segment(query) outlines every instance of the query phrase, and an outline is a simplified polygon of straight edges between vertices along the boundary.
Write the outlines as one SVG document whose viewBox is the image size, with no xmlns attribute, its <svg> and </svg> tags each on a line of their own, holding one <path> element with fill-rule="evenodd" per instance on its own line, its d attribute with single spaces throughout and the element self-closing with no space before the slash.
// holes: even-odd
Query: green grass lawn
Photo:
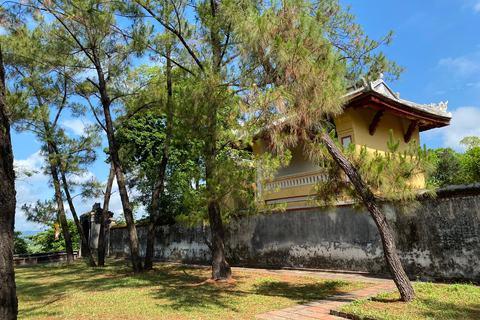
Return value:
<svg viewBox="0 0 480 320">
<path fill-rule="evenodd" d="M 256 314 L 324 298 L 357 289 L 368 284 L 340 281 L 324 280 L 312 277 L 275 276 L 249 272 L 233 272 L 234 281 L 227 283 L 214 283 L 206 280 L 212 275 L 210 269 L 199 269 L 168 265 L 155 265 L 154 271 L 133 275 L 130 264 L 120 261 L 109 261 L 107 268 L 89 268 L 82 260 L 71 265 L 61 264 L 21 267 L 16 269 L 17 292 L 19 303 L 19 319 L 214 319 L 250 319 Z"/>
<path fill-rule="evenodd" d="M 346 312 L 377 319 L 386 319 L 390 320 L 403 319 L 415 320 L 420 319 L 436 319 L 455 320 L 459 319 L 480 320 L 480 287 L 471 285 L 461 284 L 456 284 L 448 285 L 444 284 L 422 283 L 416 283 L 414 287 L 418 297 L 412 303 L 406 303 L 399 301 L 400 296 L 397 291 L 393 293 L 377 295 L 377 297 L 367 300 L 356 301 L 340 309 Z"/>
</svg>

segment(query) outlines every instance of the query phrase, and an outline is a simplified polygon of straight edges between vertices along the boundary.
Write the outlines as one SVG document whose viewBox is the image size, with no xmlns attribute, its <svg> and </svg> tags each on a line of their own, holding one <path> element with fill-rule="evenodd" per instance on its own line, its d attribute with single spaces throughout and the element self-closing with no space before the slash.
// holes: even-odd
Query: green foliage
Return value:
<svg viewBox="0 0 480 320">
<path fill-rule="evenodd" d="M 395 153 L 398 149 L 400 143 L 400 139 L 395 143 L 393 131 L 394 130 L 390 129 L 390 138 L 387 142 L 387 146 L 391 153 Z"/>
<path fill-rule="evenodd" d="M 456 152 L 450 148 L 441 148 L 432 150 L 435 169 L 432 174 L 429 178 L 429 182 L 438 187 L 442 187 L 450 185 L 461 184 L 464 179 L 463 174 L 463 170 L 464 166 L 462 162 L 462 155 Z"/>
<path fill-rule="evenodd" d="M 42 201 L 38 199 L 35 205 L 25 203 L 21 208 L 24 212 L 27 218 L 27 221 L 30 221 L 38 223 L 47 225 L 53 223 L 57 218 L 57 211 L 56 204 L 55 200 L 46 200 Z"/>
<path fill-rule="evenodd" d="M 30 253 L 30 252 L 27 241 L 21 236 L 21 232 L 17 231 L 19 232 L 14 232 L 14 254 L 26 254 Z"/>
<path fill-rule="evenodd" d="M 274 2 L 246 1 L 175 2 L 155 1 L 71 1 L 53 0 L 37 8 L 32 1 L 29 7 L 37 27 L 30 32 L 26 26 L 9 29 L 9 61 L 19 86 L 9 95 L 19 120 L 24 119 L 21 128 L 38 127 L 39 120 L 49 125 L 39 131 L 44 142 L 54 141 L 58 150 L 48 158 L 50 166 L 59 166 L 69 175 L 81 174 L 95 159 L 93 149 L 99 145 L 95 132 L 76 140 L 66 137 L 63 130 L 53 121 L 64 107 L 69 107 L 78 115 L 88 106 L 98 121 L 111 105 L 119 115 L 115 123 L 118 141 L 131 184 L 141 191 L 137 201 L 149 206 L 167 131 L 173 131 L 171 158 L 167 170 L 166 189 L 161 200 L 161 216 L 165 219 L 181 211 L 180 220 L 194 223 L 206 218 L 207 203 L 219 203 L 222 216 L 226 221 L 235 212 L 255 212 L 254 184 L 258 162 L 263 178 L 270 176 L 274 170 L 289 161 L 289 147 L 305 146 L 305 152 L 317 163 L 329 163 L 325 152 L 315 140 L 310 144 L 311 134 L 332 129 L 332 118 L 342 112 L 347 84 L 353 84 L 361 77 L 373 78 L 383 71 L 389 79 L 397 79 L 401 69 L 376 49 L 392 40 L 392 33 L 373 41 L 365 35 L 348 8 L 335 1 L 317 1 L 289 0 Z M 170 75 L 164 67 L 149 68 L 144 66 L 130 72 L 131 57 L 147 53 L 163 67 L 167 59 L 173 68 Z M 270 143 L 270 154 L 254 159 L 250 148 L 262 129 Z M 372 169 L 376 175 L 390 171 L 388 164 L 378 163 Z M 84 97 L 85 106 L 73 103 L 73 95 Z M 405 168 L 407 155 L 396 157 Z M 95 70 L 95 77 L 87 76 L 91 70 Z M 135 117 L 136 112 L 152 109 Z M 116 13 L 120 13 L 122 22 L 117 21 Z M 168 89 L 167 78 L 174 84 Z M 399 146 L 392 141 L 393 150 Z M 118 147 L 111 141 L 110 148 Z"/>
<path fill-rule="evenodd" d="M 480 182 L 480 146 L 475 146 L 477 147 L 472 147 L 467 150 L 463 155 L 462 159 L 464 164 L 464 171 L 465 179 L 464 183 L 468 184 L 471 183 Z"/>
<path fill-rule="evenodd" d="M 8 80 L 15 84 L 10 87 L 8 98 L 12 106 L 12 116 L 14 128 L 19 131 L 32 131 L 42 143 L 42 154 L 47 162 L 46 173 L 51 174 L 52 165 L 58 167 L 66 174 L 67 178 L 84 175 L 87 166 L 96 160 L 95 148 L 99 147 L 101 140 L 98 126 L 85 126 L 84 134 L 76 138 L 69 137 L 66 130 L 59 123 L 63 114 L 67 110 L 76 117 L 84 114 L 84 106 L 72 101 L 72 97 L 75 93 L 74 82 L 79 70 L 62 68 L 57 65 L 60 61 L 53 60 L 63 56 L 62 64 L 80 64 L 79 60 L 73 55 L 66 55 L 65 47 L 56 47 L 49 38 L 48 28 L 37 27 L 30 30 L 24 25 L 19 28 L 9 31 L 8 36 L 3 43 L 6 51 L 5 62 L 9 70 Z M 93 182 L 88 182 L 82 192 L 84 196 L 91 196 Z M 73 179 L 69 179 L 69 188 L 73 190 L 77 185 Z"/>
<path fill-rule="evenodd" d="M 45 231 L 29 237 L 28 238 L 32 240 L 33 244 L 41 246 L 39 252 L 48 252 L 65 250 L 65 242 L 61 228 L 60 231 L 59 240 L 55 241 L 55 223 L 48 223 L 48 227 Z M 80 237 L 74 221 L 70 219 L 67 219 L 68 227 L 71 237 L 72 242 L 73 250 L 78 250 L 79 246 Z"/>
<path fill-rule="evenodd" d="M 206 188 L 203 150 L 204 146 L 202 140 L 194 137 L 182 130 L 180 124 L 173 124 L 179 130 L 174 133 L 170 149 L 170 156 L 165 179 L 165 193 L 160 197 L 159 218 L 160 223 L 172 222 L 176 220 L 186 224 L 195 224 L 207 218 L 206 207 L 208 196 Z M 129 185 L 134 186 L 140 192 L 136 199 L 150 210 L 151 199 L 161 160 L 166 136 L 166 118 L 164 114 L 156 115 L 152 112 L 148 112 L 131 118 L 117 133 L 118 142 L 122 145 L 121 153 L 129 172 Z M 222 177 L 222 181 L 216 186 L 216 194 L 222 205 L 223 219 L 227 220 L 232 212 L 238 212 L 238 208 L 254 208 L 253 184 L 255 180 L 255 169 L 252 154 L 245 150 L 240 150 L 229 144 L 224 144 L 216 158 L 218 162 L 222 164 L 218 169 L 218 175 Z"/>
<path fill-rule="evenodd" d="M 148 96 L 147 87 L 142 94 L 129 101 L 128 108 L 134 109 L 136 105 L 148 103 L 148 99 L 156 99 L 159 106 L 153 110 L 148 110 L 128 118 L 116 135 L 124 167 L 128 173 L 128 185 L 135 188 L 140 193 L 133 199 L 144 205 L 149 213 L 151 210 L 152 196 L 163 155 L 167 133 L 167 129 L 173 131 L 169 151 L 169 159 L 164 180 L 164 192 L 160 195 L 159 218 L 159 223 L 173 222 L 176 215 L 183 211 L 184 215 L 189 208 L 183 204 L 189 193 L 196 193 L 195 188 L 204 178 L 201 171 L 200 141 L 192 137 L 188 132 L 184 122 L 176 117 L 181 113 L 180 106 L 174 113 L 164 114 L 165 106 L 162 107 L 162 91 L 159 87 L 160 83 L 151 83 L 151 96 Z M 138 78 L 146 75 L 160 81 L 162 77 L 162 71 L 157 68 L 142 68 L 135 71 Z M 176 90 L 171 104 L 176 105 L 179 101 L 179 94 Z"/>
<path fill-rule="evenodd" d="M 438 187 L 444 187 L 449 185 L 470 184 L 480 182 L 480 139 L 477 137 L 471 136 L 473 137 L 465 137 L 460 143 L 466 146 L 467 150 L 463 153 L 459 153 L 450 148 L 440 148 L 433 151 L 434 157 L 435 169 L 430 178 L 429 182 Z"/>
<path fill-rule="evenodd" d="M 467 147 L 466 151 L 461 158 L 463 163 L 463 173 L 464 179 L 463 183 L 470 184 L 468 183 L 480 182 L 480 138 L 474 136 L 466 137 L 459 142 Z"/>
<path fill-rule="evenodd" d="M 468 150 L 472 148 L 479 147 L 480 147 L 480 138 L 475 136 L 466 136 L 468 137 L 464 137 L 460 142 L 460 144 L 465 146 L 467 149 Z"/>
<path fill-rule="evenodd" d="M 366 146 L 358 147 L 352 143 L 344 150 L 344 154 L 361 176 L 363 180 L 376 196 L 382 199 L 402 204 L 415 203 L 419 187 L 423 187 L 423 175 L 428 176 L 434 168 L 431 151 L 420 147 L 415 140 L 409 143 L 405 150 L 399 150 L 399 139 L 396 143 L 392 131 L 390 131 L 390 139 L 386 142 L 390 151 L 386 152 L 379 151 L 369 152 Z M 320 205 L 330 205 L 346 196 L 351 199 L 360 199 L 355 186 L 349 182 L 345 175 L 336 162 L 332 161 L 324 161 L 328 176 L 328 180 L 315 186 L 317 193 L 316 198 Z M 433 194 L 432 188 L 427 186 L 426 192 Z"/>
</svg>

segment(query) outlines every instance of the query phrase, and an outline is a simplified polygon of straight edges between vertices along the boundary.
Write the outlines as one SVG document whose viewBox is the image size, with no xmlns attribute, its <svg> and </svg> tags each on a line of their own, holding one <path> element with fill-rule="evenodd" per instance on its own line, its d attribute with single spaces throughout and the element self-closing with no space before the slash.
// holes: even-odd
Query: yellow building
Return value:
<svg viewBox="0 0 480 320">
<path fill-rule="evenodd" d="M 447 102 L 437 104 L 423 105 L 401 99 L 399 93 L 394 93 L 382 79 L 368 83 L 365 81 L 360 85 L 350 87 L 347 96 L 348 102 L 342 115 L 334 119 L 339 142 L 346 147 L 351 142 L 359 146 L 366 145 L 369 150 L 388 151 L 387 142 L 390 137 L 390 131 L 392 129 L 396 140 L 401 136 L 399 150 L 405 149 L 410 141 L 414 139 L 419 142 L 419 132 L 450 125 L 451 113 L 447 113 Z M 257 181 L 257 199 L 268 204 L 275 204 L 286 203 L 287 210 L 304 209 L 311 206 L 307 200 L 314 194 L 313 187 L 317 182 L 326 178 L 322 168 L 310 162 L 304 155 L 301 146 L 291 150 L 292 156 L 291 162 L 287 167 L 280 169 L 273 179 L 264 183 Z M 257 154 L 266 152 L 268 147 L 266 141 L 259 141 L 252 150 Z"/>
</svg>

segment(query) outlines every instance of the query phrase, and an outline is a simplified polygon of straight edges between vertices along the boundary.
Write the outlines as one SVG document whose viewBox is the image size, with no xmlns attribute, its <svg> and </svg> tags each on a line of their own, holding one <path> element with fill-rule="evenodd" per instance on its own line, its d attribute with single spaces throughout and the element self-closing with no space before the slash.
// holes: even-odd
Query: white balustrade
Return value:
<svg viewBox="0 0 480 320">
<path fill-rule="evenodd" d="M 312 174 L 292 177 L 291 178 L 285 177 L 279 178 L 278 180 L 270 181 L 265 184 L 265 190 L 270 191 L 277 189 L 277 188 L 281 189 L 315 184 L 322 181 L 326 181 L 327 177 L 327 174 L 323 172 L 317 172 Z"/>
</svg>

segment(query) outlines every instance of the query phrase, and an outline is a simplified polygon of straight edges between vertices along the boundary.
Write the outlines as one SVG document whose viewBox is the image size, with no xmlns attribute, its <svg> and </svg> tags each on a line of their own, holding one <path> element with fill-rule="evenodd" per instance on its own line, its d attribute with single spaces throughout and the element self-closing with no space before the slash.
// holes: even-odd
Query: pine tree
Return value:
<svg viewBox="0 0 480 320">
<path fill-rule="evenodd" d="M 372 191 L 354 166 L 343 154 L 328 132 L 332 129 L 332 119 L 340 114 L 345 103 L 346 85 L 363 77 L 371 78 L 380 71 L 386 72 L 388 77 L 396 78 L 401 70 L 393 63 L 386 60 L 383 54 L 374 51 L 380 44 L 390 42 L 391 35 L 378 41 L 374 41 L 365 36 L 360 26 L 354 23 L 354 16 L 344 11 L 339 3 L 332 1 L 324 1 L 312 2 L 300 0 L 287 0 L 272 3 L 266 6 L 259 3 L 245 2 L 233 4 L 237 8 L 242 8 L 243 14 L 234 13 L 230 15 L 237 32 L 235 41 L 242 44 L 241 55 L 241 66 L 248 66 L 247 72 L 255 75 L 249 94 L 261 98 L 255 100 L 252 116 L 266 118 L 268 125 L 268 137 L 274 146 L 276 152 L 282 152 L 287 148 L 299 145 L 302 140 L 306 152 L 313 161 L 322 163 L 327 154 L 321 153 L 321 146 L 327 150 L 328 154 L 346 174 L 373 218 L 381 235 L 385 257 L 393 279 L 397 286 L 404 301 L 410 301 L 415 295 L 412 285 L 402 267 L 396 251 L 393 235 Z M 249 102 L 252 98 L 246 94 L 244 101 Z"/>
<path fill-rule="evenodd" d="M 69 65 L 65 67 L 81 69 L 85 72 L 94 70 L 94 76 L 77 79 L 76 93 L 86 100 L 98 122 L 107 135 L 110 157 L 114 167 L 121 200 L 129 234 L 132 264 L 134 272 L 142 271 L 142 266 L 138 244 L 138 240 L 131 206 L 125 182 L 122 165 L 118 153 L 118 147 L 116 143 L 114 117 L 111 112 L 115 101 L 132 93 L 124 81 L 124 72 L 128 70 L 129 60 L 132 50 L 130 44 L 120 33 L 116 32 L 116 23 L 115 14 L 112 2 L 98 1 L 50 1 L 46 3 L 37 0 L 37 6 L 54 20 L 49 24 L 42 20 L 42 27 L 49 32 L 51 41 L 61 43 L 69 55 L 81 56 L 81 62 L 74 65 Z M 95 104 L 96 100 L 100 103 L 100 109 Z M 66 61 L 66 56 L 62 56 L 62 60 Z M 103 120 L 99 117 L 103 112 Z"/>
<path fill-rule="evenodd" d="M 42 150 L 48 164 L 46 171 L 51 177 L 55 192 L 55 198 L 57 205 L 57 218 L 62 226 L 62 230 L 66 245 L 67 257 L 67 262 L 73 262 L 73 248 L 65 213 L 63 189 L 83 241 L 86 247 L 86 239 L 77 217 L 70 192 L 73 183 L 67 182 L 66 175 L 82 175 L 86 169 L 81 167 L 92 162 L 95 158 L 94 148 L 99 145 L 99 136 L 92 132 L 77 139 L 68 138 L 59 124 L 62 113 L 69 109 L 74 113 L 82 113 L 78 105 L 70 103 L 69 100 L 73 93 L 73 83 L 69 80 L 75 76 L 75 72 L 64 68 L 59 69 L 49 57 L 54 48 L 45 40 L 45 33 L 39 28 L 30 31 L 24 26 L 13 30 L 7 40 L 8 48 L 7 62 L 11 71 L 12 82 L 17 84 L 12 90 L 9 98 L 15 106 L 14 111 L 15 129 L 20 130 L 28 130 L 33 132 L 44 145 Z M 95 260 L 87 247 L 91 266 L 95 266 Z M 42 211 L 40 206 L 37 211 Z"/>
</svg>

